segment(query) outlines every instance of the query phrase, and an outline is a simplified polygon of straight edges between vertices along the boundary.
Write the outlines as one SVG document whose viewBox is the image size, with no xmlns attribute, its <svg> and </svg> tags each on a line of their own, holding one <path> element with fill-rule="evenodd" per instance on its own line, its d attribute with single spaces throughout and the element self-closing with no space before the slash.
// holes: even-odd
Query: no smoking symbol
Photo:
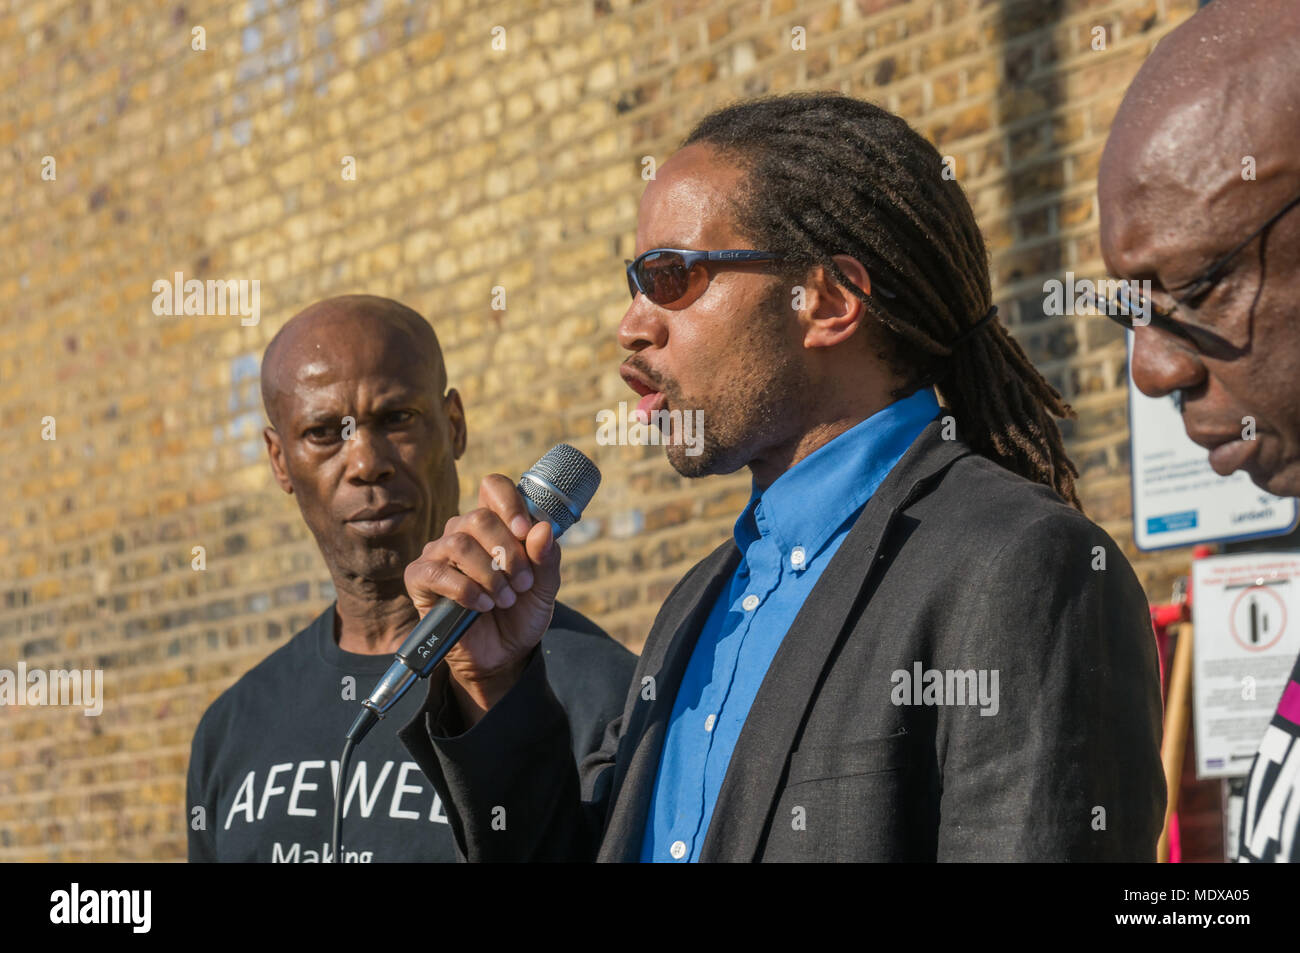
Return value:
<svg viewBox="0 0 1300 953">
<path fill-rule="evenodd" d="M 1272 588 L 1267 586 L 1254 586 L 1242 591 L 1234 602 L 1230 615 L 1230 630 L 1235 641 L 1245 649 L 1252 652 L 1263 651 L 1275 645 L 1280 639 L 1285 627 L 1287 616 L 1285 603 Z"/>
</svg>

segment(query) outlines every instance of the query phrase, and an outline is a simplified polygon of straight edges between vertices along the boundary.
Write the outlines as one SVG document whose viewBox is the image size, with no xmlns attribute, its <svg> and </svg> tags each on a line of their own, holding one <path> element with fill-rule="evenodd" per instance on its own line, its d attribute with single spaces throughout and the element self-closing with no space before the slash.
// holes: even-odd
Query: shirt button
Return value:
<svg viewBox="0 0 1300 953">
<path fill-rule="evenodd" d="M 686 846 L 684 842 L 680 840 L 673 842 L 670 848 L 670 854 L 673 859 L 679 860 L 686 855 Z"/>
<path fill-rule="evenodd" d="M 751 594 L 745 597 L 742 603 L 743 609 L 748 612 L 754 610 L 758 606 L 760 601 L 758 596 Z"/>
<path fill-rule="evenodd" d="M 805 566 L 806 554 L 804 548 L 800 546 L 795 546 L 791 553 L 791 563 L 793 568 L 797 570 L 801 569 Z"/>
<path fill-rule="evenodd" d="M 705 721 L 705 732 L 711 732 L 715 724 L 716 714 L 709 714 Z"/>
</svg>

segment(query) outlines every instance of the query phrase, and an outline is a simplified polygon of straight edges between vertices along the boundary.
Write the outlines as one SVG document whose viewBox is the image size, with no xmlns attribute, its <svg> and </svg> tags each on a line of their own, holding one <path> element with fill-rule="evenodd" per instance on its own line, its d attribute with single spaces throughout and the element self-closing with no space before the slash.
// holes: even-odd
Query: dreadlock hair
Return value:
<svg viewBox="0 0 1300 953">
<path fill-rule="evenodd" d="M 892 395 L 898 399 L 932 384 L 955 418 L 959 434 L 973 450 L 1013 472 L 1054 489 L 1066 502 L 1082 510 L 1075 488 L 1077 469 L 1066 453 L 1055 417 L 1073 417 L 1073 412 L 996 318 L 958 342 L 992 307 L 986 247 L 967 198 L 956 180 L 943 175 L 944 163 L 936 148 L 898 116 L 868 102 L 833 93 L 799 93 L 739 102 L 711 113 L 693 129 L 681 146 L 704 142 L 737 161 L 745 174 L 735 209 L 740 230 L 759 248 L 779 255 L 797 271 L 819 264 L 861 301 L 884 329 L 886 363 L 908 382 Z M 871 296 L 856 286 L 832 260 L 839 253 L 860 260 L 873 280 Z"/>
</svg>

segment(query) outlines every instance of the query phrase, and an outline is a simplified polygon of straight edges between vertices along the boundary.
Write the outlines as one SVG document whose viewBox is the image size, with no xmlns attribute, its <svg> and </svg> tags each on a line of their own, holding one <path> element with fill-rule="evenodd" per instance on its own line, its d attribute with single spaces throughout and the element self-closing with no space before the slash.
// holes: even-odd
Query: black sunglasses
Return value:
<svg viewBox="0 0 1300 953">
<path fill-rule="evenodd" d="M 1213 344 L 1221 348 L 1238 351 L 1240 347 L 1197 325 L 1177 320 L 1172 317 L 1179 307 L 1195 309 L 1223 278 L 1228 265 L 1257 237 L 1300 203 L 1298 194 L 1232 249 L 1213 263 L 1186 286 L 1183 295 L 1174 298 L 1174 306 L 1167 309 L 1158 308 L 1149 297 L 1132 293 L 1128 284 L 1123 284 L 1118 292 L 1108 300 L 1109 307 L 1104 310 L 1107 316 L 1129 330 L 1149 324 L 1164 330 L 1185 341 L 1198 351 L 1207 349 L 1198 345 L 1197 336 L 1211 339 Z"/>
</svg>

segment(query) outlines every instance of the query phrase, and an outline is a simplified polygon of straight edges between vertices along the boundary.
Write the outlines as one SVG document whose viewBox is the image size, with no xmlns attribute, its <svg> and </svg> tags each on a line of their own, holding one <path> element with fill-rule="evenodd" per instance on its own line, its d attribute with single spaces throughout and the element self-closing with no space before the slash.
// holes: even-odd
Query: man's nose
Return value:
<svg viewBox="0 0 1300 953">
<path fill-rule="evenodd" d="M 348 445 L 347 458 L 347 475 L 350 480 L 361 483 L 374 483 L 380 481 L 394 473 L 390 442 L 372 428 L 359 426 L 346 441 Z"/>
<path fill-rule="evenodd" d="M 1195 353 L 1175 342 L 1169 334 L 1148 326 L 1135 329 L 1130 368 L 1134 382 L 1140 391 L 1150 397 L 1162 397 L 1179 390 L 1193 390 L 1204 382 L 1206 371 L 1204 365 Z"/>
<path fill-rule="evenodd" d="M 663 347 L 667 339 L 667 327 L 662 310 L 649 301 L 644 294 L 638 293 L 625 313 L 618 327 L 617 335 L 620 346 L 627 350 L 635 352 L 651 346 L 656 347 Z"/>
</svg>

